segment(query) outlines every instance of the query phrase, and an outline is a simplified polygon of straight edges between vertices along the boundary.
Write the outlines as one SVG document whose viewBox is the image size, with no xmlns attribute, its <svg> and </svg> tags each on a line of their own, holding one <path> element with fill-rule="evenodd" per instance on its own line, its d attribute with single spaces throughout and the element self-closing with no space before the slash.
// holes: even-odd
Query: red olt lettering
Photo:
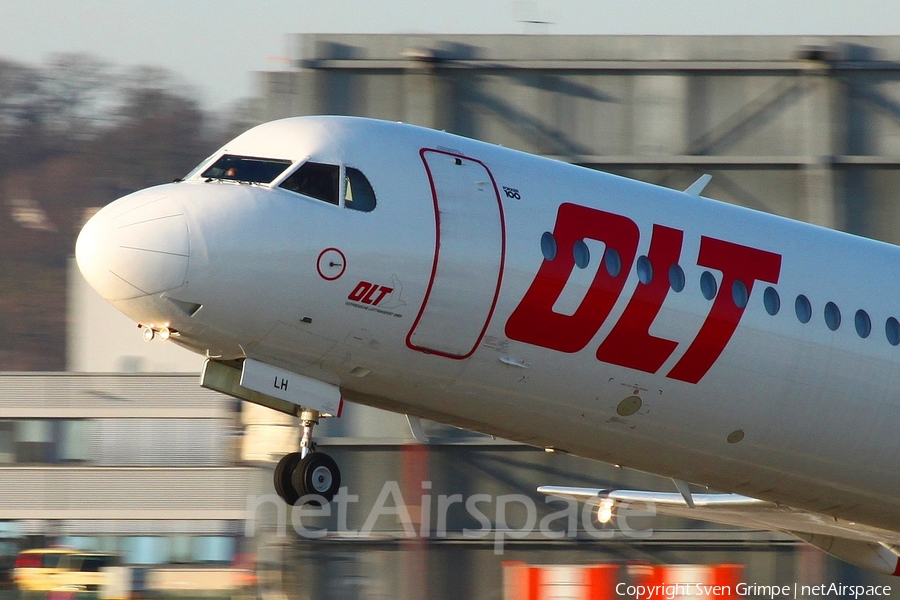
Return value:
<svg viewBox="0 0 900 600">
<path fill-rule="evenodd" d="M 621 295 L 635 260 L 640 234 L 638 226 L 625 216 L 567 203 L 560 206 L 553 232 L 558 250 L 554 260 L 544 260 L 532 284 L 506 324 L 506 335 L 512 339 L 564 352 L 574 353 L 583 350 L 604 323 Z M 717 360 L 733 335 L 746 306 L 735 301 L 732 290 L 740 287 L 748 298 L 756 281 L 778 282 L 781 265 L 780 255 L 703 235 L 696 264 L 722 272 L 720 289 L 699 332 L 667 377 L 691 383 L 698 383 Z M 667 274 L 670 268 L 679 262 L 685 232 L 654 224 L 647 258 L 655 274 L 648 281 L 639 283 L 618 320 L 596 351 L 597 360 L 655 374 L 675 351 L 680 342 L 652 336 L 649 330 L 670 290 Z M 574 244 L 584 238 L 599 241 L 618 252 L 622 267 L 614 276 L 600 265 L 579 307 L 569 316 L 552 310 L 575 268 Z"/>
<path fill-rule="evenodd" d="M 376 306 L 388 295 L 393 292 L 393 288 L 386 286 L 371 283 L 364 281 L 360 281 L 350 294 L 348 295 L 348 299 L 355 302 L 360 302 L 364 304 Z"/>
</svg>

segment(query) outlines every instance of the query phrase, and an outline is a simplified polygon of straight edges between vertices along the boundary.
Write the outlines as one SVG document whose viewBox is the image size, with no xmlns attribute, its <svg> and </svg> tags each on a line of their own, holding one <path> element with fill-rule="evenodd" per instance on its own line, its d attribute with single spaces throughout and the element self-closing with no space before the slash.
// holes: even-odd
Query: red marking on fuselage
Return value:
<svg viewBox="0 0 900 600">
<path fill-rule="evenodd" d="M 623 216 L 569 203 L 560 206 L 553 234 L 558 249 L 554 260 L 544 260 L 532 284 L 506 323 L 506 334 L 510 338 L 539 346 L 570 353 L 578 352 L 588 344 L 607 317 L 622 291 L 635 258 L 640 232 L 634 222 Z M 600 266 L 582 302 L 572 315 L 557 314 L 553 309 L 575 267 L 574 244 L 583 238 L 604 242 L 608 248 L 615 248 L 621 258 L 621 268 L 615 278 Z"/>
<path fill-rule="evenodd" d="M 421 307 L 406 337 L 407 348 L 428 354 L 433 354 L 457 360 L 461 360 L 469 357 L 474 353 L 484 336 L 496 308 L 505 267 L 506 229 L 503 206 L 499 193 L 499 188 L 490 169 L 482 161 L 456 153 L 436 149 L 422 148 L 419 152 L 422 161 L 428 178 L 433 202 L 435 221 L 435 246 L 432 270 Z M 411 339 L 424 313 L 433 289 L 438 266 L 441 243 L 440 224 L 440 212 L 437 191 L 432 173 L 425 156 L 429 152 L 445 155 L 476 163 L 483 167 L 490 180 L 498 206 L 500 224 L 501 246 L 499 269 L 496 288 L 487 317 L 478 337 L 470 350 L 461 355 L 456 355 L 416 346 Z M 464 314 L 459 318 L 465 318 Z"/>
<path fill-rule="evenodd" d="M 557 243 L 557 255 L 551 260 L 543 260 L 531 285 L 507 322 L 506 334 L 512 339 L 559 351 L 573 353 L 582 350 L 598 332 L 623 292 L 625 282 L 634 262 L 640 235 L 637 224 L 627 217 L 587 207 L 566 203 L 559 207 L 553 235 Z M 734 334 L 746 307 L 739 304 L 733 290 L 736 282 L 742 282 L 747 301 L 756 281 L 778 283 L 782 255 L 702 235 L 697 265 L 722 272 L 721 285 L 704 322 L 696 336 L 667 376 L 687 383 L 698 383 L 715 363 Z M 648 258 L 656 272 L 648 284 L 638 284 L 623 313 L 596 352 L 597 360 L 655 374 L 674 352 L 679 342 L 650 336 L 649 330 L 669 292 L 668 269 L 679 260 L 684 231 L 654 224 Z M 574 315 L 563 315 L 552 310 L 575 268 L 574 244 L 581 239 L 595 239 L 616 250 L 621 256 L 621 272 L 613 278 L 601 265 Z"/>
<path fill-rule="evenodd" d="M 751 294 L 754 282 L 758 280 L 774 283 L 778 283 L 781 265 L 781 255 L 709 237 L 702 236 L 697 265 L 722 271 L 721 286 L 708 315 L 695 339 L 682 357 L 669 373 L 668 377 L 691 383 L 698 383 L 717 360 L 734 333 L 746 306 L 738 306 L 733 297 L 733 287 L 736 281 L 741 281 L 746 287 L 747 298 Z"/>
<path fill-rule="evenodd" d="M 348 299 L 352 301 L 357 302 L 361 301 L 366 294 L 373 288 L 373 284 L 365 281 L 360 281 L 350 294 L 348 295 Z"/>
<path fill-rule="evenodd" d="M 346 258 L 342 251 L 334 247 L 330 247 L 321 252 L 317 260 L 317 271 L 320 277 L 327 281 L 333 281 L 341 277 L 345 273 L 347 263 Z M 335 252 L 340 258 L 340 264 L 328 265 L 331 266 L 340 266 L 339 273 L 329 276 L 325 274 L 322 269 L 322 261 L 324 256 L 330 252 Z"/>
<path fill-rule="evenodd" d="M 683 237 L 682 231 L 659 225 L 654 225 L 648 257 L 653 269 L 653 275 L 649 284 L 639 284 L 635 292 L 615 326 L 597 350 L 596 357 L 602 361 L 654 374 L 677 348 L 677 342 L 653 336 L 648 332 L 670 289 L 668 269 L 679 260 Z"/>
<path fill-rule="evenodd" d="M 393 293 L 393 288 L 364 281 L 360 281 L 348 296 L 348 300 L 355 302 L 360 302 L 364 304 L 377 306 L 387 294 Z"/>
</svg>

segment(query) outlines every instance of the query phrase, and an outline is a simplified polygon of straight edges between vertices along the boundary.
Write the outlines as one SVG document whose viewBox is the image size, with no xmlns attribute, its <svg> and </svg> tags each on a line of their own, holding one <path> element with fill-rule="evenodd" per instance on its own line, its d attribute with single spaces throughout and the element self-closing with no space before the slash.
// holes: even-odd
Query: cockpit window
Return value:
<svg viewBox="0 0 900 600">
<path fill-rule="evenodd" d="M 336 165 L 306 162 L 292 174 L 281 183 L 280 187 L 320 200 L 337 205 L 339 204 L 339 186 L 340 168 Z"/>
<path fill-rule="evenodd" d="M 374 191 L 366 177 L 358 170 L 347 166 L 346 170 L 345 183 L 344 206 L 355 210 L 366 212 L 372 211 L 376 205 L 376 199 Z"/>
<path fill-rule="evenodd" d="M 267 184 L 271 182 L 291 165 L 291 160 L 268 159 L 264 158 L 230 155 L 225 154 L 212 165 L 202 173 L 202 177 L 247 182 Z"/>
</svg>

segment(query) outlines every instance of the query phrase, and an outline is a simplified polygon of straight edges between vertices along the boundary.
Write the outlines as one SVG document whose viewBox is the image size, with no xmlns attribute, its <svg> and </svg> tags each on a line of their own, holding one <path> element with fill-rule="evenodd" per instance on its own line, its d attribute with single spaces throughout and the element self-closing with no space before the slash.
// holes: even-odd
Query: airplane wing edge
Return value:
<svg viewBox="0 0 900 600">
<path fill-rule="evenodd" d="M 837 558 L 865 569 L 900 577 L 900 532 L 879 529 L 841 520 L 825 515 L 805 511 L 742 495 L 725 493 L 691 494 L 694 506 L 690 506 L 682 493 L 544 485 L 537 488 L 537 492 L 552 496 L 572 497 L 591 505 L 599 506 L 607 520 L 616 504 L 637 502 L 651 504 L 662 514 L 729 525 L 765 529 L 789 534 Z"/>
<path fill-rule="evenodd" d="M 674 493 L 650 491 L 590 488 L 559 486 L 539 486 L 536 491 L 543 494 L 559 496 L 571 496 L 595 504 L 607 499 L 619 502 L 651 502 L 659 505 L 688 508 L 718 508 L 757 507 L 775 507 L 772 503 L 754 498 L 735 494 L 691 494 L 695 507 L 689 505 L 682 493 Z"/>
</svg>

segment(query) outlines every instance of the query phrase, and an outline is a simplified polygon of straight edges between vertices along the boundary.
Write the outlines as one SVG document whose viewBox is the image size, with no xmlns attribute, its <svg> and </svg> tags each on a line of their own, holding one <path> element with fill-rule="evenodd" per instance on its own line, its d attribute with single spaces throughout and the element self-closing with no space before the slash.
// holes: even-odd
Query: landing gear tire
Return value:
<svg viewBox="0 0 900 600">
<path fill-rule="evenodd" d="M 291 484 L 292 491 L 296 493 L 298 498 L 309 495 L 318 496 L 307 500 L 307 504 L 321 506 L 330 502 L 340 488 L 341 478 L 339 469 L 335 461 L 329 455 L 319 452 L 311 452 L 297 464 L 292 473 Z"/>
<path fill-rule="evenodd" d="M 298 501 L 300 497 L 293 485 L 292 481 L 294 472 L 302 460 L 301 452 L 294 452 L 283 456 L 277 464 L 274 473 L 274 486 L 277 493 L 289 506 L 295 505 Z"/>
</svg>

